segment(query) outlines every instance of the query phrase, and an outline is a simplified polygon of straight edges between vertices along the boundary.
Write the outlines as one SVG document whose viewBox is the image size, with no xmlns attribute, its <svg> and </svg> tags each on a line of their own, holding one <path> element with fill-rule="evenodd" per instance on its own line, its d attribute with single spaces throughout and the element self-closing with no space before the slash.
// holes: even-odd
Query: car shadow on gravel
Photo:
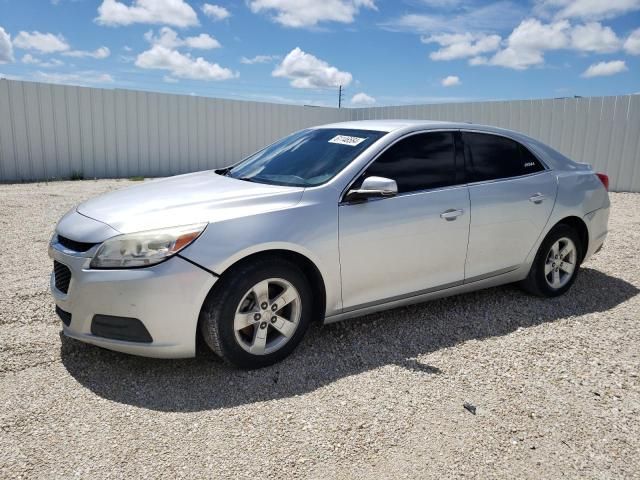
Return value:
<svg viewBox="0 0 640 480">
<path fill-rule="evenodd" d="M 386 365 L 399 365 L 427 376 L 443 374 L 436 365 L 428 365 L 418 361 L 420 356 L 467 341 L 505 335 L 520 329 L 581 315 L 608 311 L 639 293 L 639 289 L 624 280 L 609 276 L 597 270 L 585 268 L 568 295 L 553 299 L 541 299 L 527 295 L 514 286 L 505 286 L 397 309 L 333 325 L 313 326 L 294 354 L 278 365 L 255 371 L 242 371 L 226 366 L 213 355 L 205 352 L 191 360 L 156 360 L 111 352 L 61 336 L 61 359 L 68 372 L 84 386 L 104 398 L 125 404 L 161 411 L 184 412 L 223 408 L 290 397 L 312 391 L 337 380 Z"/>
</svg>

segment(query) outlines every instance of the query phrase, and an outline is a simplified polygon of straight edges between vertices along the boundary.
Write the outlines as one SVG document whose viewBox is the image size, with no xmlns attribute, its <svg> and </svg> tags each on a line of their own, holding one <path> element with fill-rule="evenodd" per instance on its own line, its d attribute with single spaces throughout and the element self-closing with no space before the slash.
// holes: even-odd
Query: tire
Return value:
<svg viewBox="0 0 640 480">
<path fill-rule="evenodd" d="M 293 263 L 284 259 L 274 257 L 258 259 L 250 263 L 244 263 L 228 271 L 213 288 L 205 301 L 201 311 L 199 324 L 202 337 L 210 349 L 228 363 L 242 369 L 254 369 L 271 365 L 287 357 L 302 340 L 312 317 L 312 296 L 309 282 L 301 270 Z M 280 296 L 286 290 L 286 298 Z M 247 324 L 243 329 L 238 327 Z"/>
<path fill-rule="evenodd" d="M 521 285 L 523 289 L 534 295 L 542 297 L 556 297 L 564 294 L 570 289 L 577 277 L 583 256 L 583 248 L 578 233 L 571 227 L 565 224 L 559 224 L 549 232 L 540 246 L 528 275 Z M 561 256 L 566 247 L 571 247 L 572 242 L 574 251 L 572 263 L 570 254 L 564 257 Z M 560 258 L 556 258 L 551 249 L 559 244 Z M 569 277 L 565 276 L 565 271 L 570 265 L 574 265 Z M 556 269 L 558 277 L 553 273 Z M 556 279 L 560 279 L 559 283 L 555 283 Z M 550 268 L 552 273 L 546 273 Z"/>
</svg>

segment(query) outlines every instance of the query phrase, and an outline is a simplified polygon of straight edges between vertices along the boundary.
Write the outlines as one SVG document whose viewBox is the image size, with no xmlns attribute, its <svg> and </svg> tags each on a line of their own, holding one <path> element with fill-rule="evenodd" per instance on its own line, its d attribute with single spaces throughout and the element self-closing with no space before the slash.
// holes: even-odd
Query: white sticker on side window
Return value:
<svg viewBox="0 0 640 480">
<path fill-rule="evenodd" d="M 368 138 L 353 137 L 352 136 L 338 135 L 328 141 L 331 143 L 352 146 L 357 146 Z"/>
</svg>

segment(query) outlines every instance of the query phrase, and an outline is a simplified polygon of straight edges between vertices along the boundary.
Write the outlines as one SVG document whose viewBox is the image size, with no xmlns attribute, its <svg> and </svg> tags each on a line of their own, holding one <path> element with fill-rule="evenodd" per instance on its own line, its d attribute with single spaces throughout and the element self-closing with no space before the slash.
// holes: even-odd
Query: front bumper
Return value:
<svg viewBox="0 0 640 480">
<path fill-rule="evenodd" d="M 160 358 L 186 358 L 195 356 L 195 343 L 198 318 L 202 304 L 217 278 L 208 272 L 177 256 L 157 265 L 147 268 L 115 270 L 90 270 L 89 265 L 93 250 L 83 254 L 71 252 L 54 242 L 49 248 L 49 256 L 54 260 L 68 267 L 72 274 L 66 295 L 56 287 L 54 275 L 51 276 L 51 291 L 58 308 L 72 315 L 68 326 L 63 324 L 63 331 L 66 336 L 112 350 L 137 355 Z M 92 321 L 96 315 L 133 318 L 139 320 L 150 334 L 152 341 L 147 343 L 118 340 L 100 337 L 92 333 Z"/>
</svg>

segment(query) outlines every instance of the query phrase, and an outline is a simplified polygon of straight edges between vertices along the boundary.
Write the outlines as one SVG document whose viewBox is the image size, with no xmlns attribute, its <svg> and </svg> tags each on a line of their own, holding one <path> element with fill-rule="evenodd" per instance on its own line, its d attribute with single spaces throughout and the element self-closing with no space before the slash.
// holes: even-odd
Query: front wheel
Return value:
<svg viewBox="0 0 640 480">
<path fill-rule="evenodd" d="M 533 294 L 544 297 L 555 297 L 563 294 L 570 289 L 576 278 L 581 264 L 582 256 L 582 246 L 577 232 L 568 225 L 560 224 L 552 229 L 540 246 L 528 276 L 522 283 L 523 288 Z"/>
<path fill-rule="evenodd" d="M 207 345 L 225 361 L 241 368 L 258 368 L 273 364 L 289 355 L 302 339 L 309 323 L 312 301 L 309 283 L 300 269 L 294 264 L 285 260 L 264 258 L 236 268 L 226 274 L 205 301 L 200 318 L 200 330 Z"/>
</svg>

